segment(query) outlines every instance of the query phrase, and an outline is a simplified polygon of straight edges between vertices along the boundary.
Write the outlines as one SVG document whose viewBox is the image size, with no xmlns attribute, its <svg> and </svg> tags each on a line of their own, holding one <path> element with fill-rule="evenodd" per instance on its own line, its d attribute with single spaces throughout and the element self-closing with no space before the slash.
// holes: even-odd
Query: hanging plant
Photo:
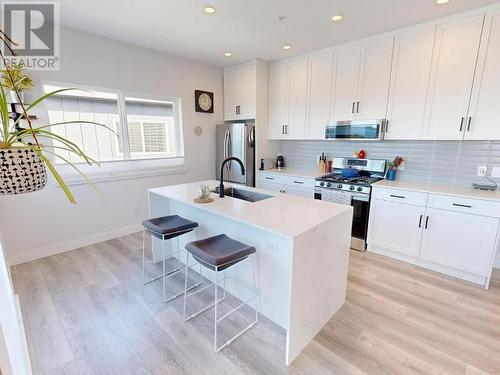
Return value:
<svg viewBox="0 0 500 375">
<path fill-rule="evenodd" d="M 33 101 L 30 105 L 26 105 L 22 99 L 22 91 L 32 87 L 32 80 L 23 72 L 23 66 L 8 64 L 0 49 L 0 57 L 5 69 L 1 71 L 0 95 L 0 195 L 22 194 L 39 190 L 46 186 L 48 169 L 64 192 L 70 203 L 76 203 L 75 199 L 69 188 L 52 163 L 45 154 L 56 156 L 54 149 L 62 149 L 83 159 L 89 165 L 100 164 L 86 154 L 77 144 L 57 134 L 53 133 L 50 129 L 55 126 L 82 124 L 103 127 L 116 134 L 113 130 L 102 124 L 90 121 L 67 121 L 34 127 L 32 123 L 33 116 L 29 114 L 32 110 L 47 99 L 62 92 L 77 89 L 71 88 L 57 90 L 46 94 Z M 77 166 L 61 156 L 57 155 L 59 159 L 73 168 L 100 194 L 99 190 L 92 182 Z M 11 46 L 16 44 L 0 29 L 0 40 L 14 53 Z M 21 109 L 19 113 L 14 109 L 16 104 L 12 104 L 12 95 Z M 21 122 L 26 123 L 28 128 L 21 126 Z"/>
</svg>

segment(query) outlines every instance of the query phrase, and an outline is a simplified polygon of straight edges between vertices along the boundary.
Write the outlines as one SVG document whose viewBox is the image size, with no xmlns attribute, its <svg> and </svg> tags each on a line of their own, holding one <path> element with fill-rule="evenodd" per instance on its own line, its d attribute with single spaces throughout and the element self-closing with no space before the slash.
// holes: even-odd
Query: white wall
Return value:
<svg viewBox="0 0 500 375">
<path fill-rule="evenodd" d="M 4 252 L 2 246 L 1 236 L 0 238 L 0 373 L 4 375 L 26 375 L 31 374 L 31 367 L 29 361 L 29 356 L 21 318 L 20 320 L 17 315 L 18 307 L 17 301 L 14 295 L 10 278 L 9 265 L 4 258 Z"/>
<path fill-rule="evenodd" d="M 48 80 L 124 90 L 168 97 L 181 97 L 187 173 L 99 183 L 99 187 L 108 199 L 105 204 L 88 185 L 76 185 L 71 187 L 77 201 L 76 207 L 68 203 L 61 189 L 52 184 L 41 191 L 24 195 L 0 198 L 1 223 L 7 255 L 11 264 L 16 264 L 137 230 L 141 222 L 147 215 L 147 189 L 158 186 L 212 178 L 215 170 L 215 125 L 223 120 L 222 70 L 205 64 L 163 54 L 104 38 L 68 29 L 61 29 L 61 70 L 52 72 L 34 72 L 30 74 L 35 80 L 36 90 L 40 90 L 39 80 Z M 214 92 L 215 114 L 201 114 L 194 112 L 194 89 L 200 89 Z M 204 130 L 200 137 L 194 135 L 195 126 L 201 126 Z"/>
</svg>

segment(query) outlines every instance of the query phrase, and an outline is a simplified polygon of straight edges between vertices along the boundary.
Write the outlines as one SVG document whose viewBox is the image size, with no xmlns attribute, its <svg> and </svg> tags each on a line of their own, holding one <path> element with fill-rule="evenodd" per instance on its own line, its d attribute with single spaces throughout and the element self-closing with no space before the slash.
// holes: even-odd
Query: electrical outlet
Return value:
<svg viewBox="0 0 500 375">
<path fill-rule="evenodd" d="M 487 172 L 487 166 L 479 166 L 477 170 L 477 176 L 485 176 Z"/>
</svg>

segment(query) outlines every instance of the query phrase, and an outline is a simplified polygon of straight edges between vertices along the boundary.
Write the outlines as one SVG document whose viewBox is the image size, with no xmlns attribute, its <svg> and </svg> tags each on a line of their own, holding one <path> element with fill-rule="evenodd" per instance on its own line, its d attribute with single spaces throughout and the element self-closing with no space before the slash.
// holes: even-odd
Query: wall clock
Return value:
<svg viewBox="0 0 500 375">
<path fill-rule="evenodd" d="M 211 92 L 203 91 L 199 90 L 195 90 L 195 111 L 197 112 L 208 113 L 213 113 L 214 109 L 213 108 L 214 103 L 213 102 L 213 93 Z"/>
</svg>

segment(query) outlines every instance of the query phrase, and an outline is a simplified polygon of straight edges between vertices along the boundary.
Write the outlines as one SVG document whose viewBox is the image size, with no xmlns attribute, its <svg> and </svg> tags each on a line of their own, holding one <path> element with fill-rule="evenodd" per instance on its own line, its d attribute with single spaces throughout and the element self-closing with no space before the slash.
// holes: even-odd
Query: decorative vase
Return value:
<svg viewBox="0 0 500 375">
<path fill-rule="evenodd" d="M 12 148 L 13 149 L 0 149 L 0 195 L 10 195 L 27 193 L 37 191 L 45 187 L 47 182 L 47 173 L 45 165 L 37 153 L 32 150 Z"/>
<path fill-rule="evenodd" d="M 395 181 L 396 179 L 397 174 L 397 170 L 393 169 L 391 169 L 387 171 L 386 179 L 390 181 Z"/>
</svg>

